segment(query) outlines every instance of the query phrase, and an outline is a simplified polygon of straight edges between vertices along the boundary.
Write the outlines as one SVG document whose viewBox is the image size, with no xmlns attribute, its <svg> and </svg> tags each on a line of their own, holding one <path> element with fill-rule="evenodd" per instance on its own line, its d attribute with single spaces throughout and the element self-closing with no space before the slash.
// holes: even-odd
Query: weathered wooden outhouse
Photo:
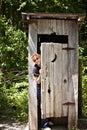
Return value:
<svg viewBox="0 0 87 130">
<path fill-rule="evenodd" d="M 52 14 L 32 13 L 23 13 L 27 20 L 29 25 L 29 32 L 28 30 L 29 36 L 29 87 L 29 130 L 37 130 L 38 126 L 37 125 L 37 102 L 36 89 L 36 85 L 32 72 L 33 65 L 34 65 L 31 59 L 31 55 L 36 52 L 40 53 L 40 45 L 41 47 L 41 67 L 43 71 L 41 79 L 41 103 L 42 117 L 45 118 L 59 118 L 66 117 L 68 121 L 67 125 L 69 130 L 74 126 L 78 127 L 77 126 L 78 118 L 78 22 L 82 17 L 81 15 L 73 14 Z"/>
</svg>

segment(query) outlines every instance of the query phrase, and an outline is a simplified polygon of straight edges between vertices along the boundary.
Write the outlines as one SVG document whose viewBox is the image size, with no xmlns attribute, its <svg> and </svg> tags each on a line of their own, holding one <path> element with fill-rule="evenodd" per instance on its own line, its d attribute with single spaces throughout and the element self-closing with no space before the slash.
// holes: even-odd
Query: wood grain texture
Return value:
<svg viewBox="0 0 87 130">
<path fill-rule="evenodd" d="M 37 22 L 34 22 L 34 24 L 33 22 L 29 28 L 29 50 L 28 59 L 29 73 L 29 130 L 37 130 L 37 126 L 38 128 L 37 123 L 38 120 L 37 115 L 37 92 L 36 83 L 34 79 L 33 72 L 33 68 L 34 64 L 31 59 L 31 55 L 37 51 Z"/>
<path fill-rule="evenodd" d="M 43 72 L 42 76 L 41 77 L 41 84 L 42 91 L 41 89 L 42 97 L 41 102 L 42 116 L 43 118 L 50 117 L 68 117 L 68 127 L 70 130 L 72 126 L 75 125 L 77 126 L 78 116 L 78 44 L 78 32 L 77 19 L 70 20 L 70 19 L 65 20 L 65 19 L 60 20 L 54 19 L 34 19 L 34 20 L 31 24 L 30 22 L 29 31 L 29 100 L 29 118 L 30 130 L 37 130 L 37 107 L 36 86 L 32 73 L 33 64 L 30 58 L 33 53 L 37 52 L 37 46 L 38 48 L 37 39 L 38 34 L 49 34 L 49 35 L 55 32 L 56 35 L 63 35 L 68 36 L 68 43 L 64 44 L 58 43 L 41 43 L 41 65 Z M 55 55 L 57 55 L 57 59 L 53 62 L 51 62 L 55 57 Z M 75 48 L 73 49 L 63 49 L 61 48 Z"/>
<path fill-rule="evenodd" d="M 44 94 L 43 91 L 42 92 L 42 109 L 46 109 L 43 112 L 44 117 L 58 117 L 67 116 L 67 106 L 63 106 L 63 102 L 66 100 L 68 100 L 67 97 L 68 99 L 67 91 L 67 75 L 66 71 L 67 71 L 66 67 L 67 61 L 67 53 L 65 56 L 65 51 L 63 55 L 62 52 L 63 54 L 62 46 L 63 48 L 63 44 L 53 43 L 42 43 L 41 46 L 41 52 L 42 52 L 41 54 L 43 59 L 41 61 L 41 67 L 43 71 L 42 80 L 42 90 L 44 89 Z M 53 62 L 51 62 L 52 60 L 53 58 L 54 60 L 55 54 L 57 55 L 57 59 Z M 50 88 L 50 94 L 48 91 Z M 64 79 L 66 83 L 61 83 L 64 82 Z M 64 56 L 66 57 L 64 61 Z M 62 77 L 65 76 L 66 76 L 66 77 Z M 45 83 L 45 87 L 44 85 Z M 65 75 L 64 74 L 65 72 Z"/>
</svg>

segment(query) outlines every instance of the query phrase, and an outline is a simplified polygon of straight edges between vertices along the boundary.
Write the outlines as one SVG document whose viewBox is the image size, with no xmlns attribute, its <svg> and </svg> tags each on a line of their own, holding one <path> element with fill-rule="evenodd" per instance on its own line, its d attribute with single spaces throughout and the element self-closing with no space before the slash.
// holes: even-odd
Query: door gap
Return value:
<svg viewBox="0 0 87 130">
<path fill-rule="evenodd" d="M 40 53 L 40 49 L 41 43 L 45 42 L 49 42 L 50 44 L 50 42 L 57 43 L 63 44 L 61 43 L 66 44 L 68 43 L 68 35 L 57 35 L 54 33 L 52 34 L 48 35 L 50 34 L 38 34 L 37 37 L 37 53 L 41 54 Z"/>
</svg>

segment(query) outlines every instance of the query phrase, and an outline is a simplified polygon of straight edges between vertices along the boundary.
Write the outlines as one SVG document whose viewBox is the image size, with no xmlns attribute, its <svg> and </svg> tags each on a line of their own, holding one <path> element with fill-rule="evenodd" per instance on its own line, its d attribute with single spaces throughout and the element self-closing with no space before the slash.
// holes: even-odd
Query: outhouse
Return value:
<svg viewBox="0 0 87 130">
<path fill-rule="evenodd" d="M 41 78 L 41 104 L 42 118 L 61 118 L 61 121 L 64 116 L 67 120 L 67 126 L 69 130 L 74 126 L 77 127 L 78 121 L 78 28 L 79 22 L 83 17 L 83 16 L 76 14 L 57 14 L 37 13 L 22 13 L 27 20 L 28 22 L 29 28 L 28 32 L 29 40 L 29 58 L 28 56 L 29 62 L 28 61 L 29 67 L 29 130 L 38 130 L 37 121 L 37 93 L 36 84 L 32 71 L 34 63 L 33 63 L 31 59 L 31 55 L 34 53 L 41 53 L 41 68 L 43 71 Z M 40 48 L 41 48 L 41 52 L 40 52 Z"/>
</svg>

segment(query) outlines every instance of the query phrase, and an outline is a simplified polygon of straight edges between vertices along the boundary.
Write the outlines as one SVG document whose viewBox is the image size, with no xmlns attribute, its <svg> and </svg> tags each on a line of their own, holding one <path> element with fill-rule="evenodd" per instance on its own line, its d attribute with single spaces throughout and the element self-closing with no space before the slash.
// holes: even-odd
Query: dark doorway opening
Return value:
<svg viewBox="0 0 87 130">
<path fill-rule="evenodd" d="M 51 35 L 47 34 L 38 34 L 37 39 L 37 52 L 40 53 L 40 49 L 41 43 L 46 42 L 52 42 L 57 43 L 61 43 L 65 44 L 63 43 L 68 44 L 68 35 L 57 35 L 54 33 L 50 34 Z"/>
</svg>

